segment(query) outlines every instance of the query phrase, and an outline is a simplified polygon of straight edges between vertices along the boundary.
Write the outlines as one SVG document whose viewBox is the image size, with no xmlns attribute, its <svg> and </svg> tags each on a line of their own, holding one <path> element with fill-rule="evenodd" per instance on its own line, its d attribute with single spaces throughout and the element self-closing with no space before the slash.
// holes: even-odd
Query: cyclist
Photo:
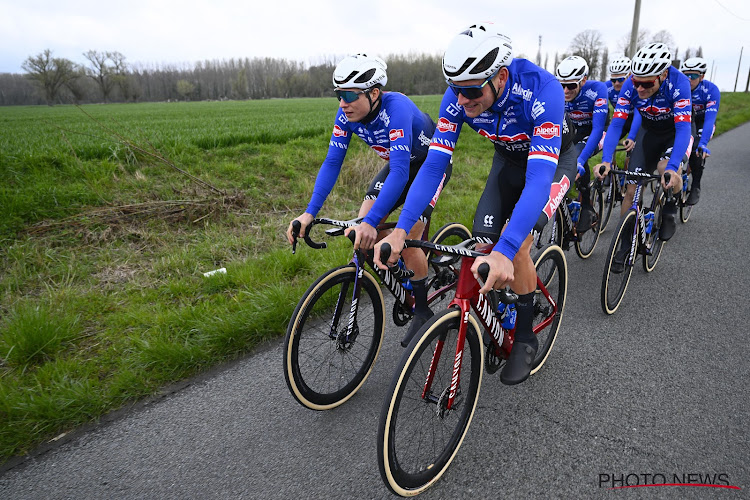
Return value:
<svg viewBox="0 0 750 500">
<path fill-rule="evenodd" d="M 422 112 L 407 96 L 396 92 L 386 92 L 381 89 L 387 82 L 386 63 L 378 57 L 357 54 L 343 59 L 333 71 L 333 85 L 339 104 L 327 155 L 318 173 L 312 195 L 305 212 L 295 219 L 301 222 L 301 237 L 317 214 L 333 187 L 339 175 L 352 135 L 357 135 L 377 153 L 386 163 L 370 184 L 359 211 L 359 217 L 364 217 L 363 221 L 352 229 L 356 233 L 354 248 L 370 250 L 379 236 L 376 228 L 393 209 L 401 205 L 416 174 L 425 159 L 435 125 L 427 113 Z M 427 304 L 426 278 L 428 265 L 424 251 L 410 248 L 404 255 L 405 264 L 415 273 L 411 281 L 415 298 L 415 315 L 409 330 L 415 333 L 432 314 Z M 450 165 L 432 193 L 431 202 L 424 208 L 409 234 L 410 238 L 420 239 L 440 193 L 451 174 Z M 293 243 L 291 222 L 287 231 L 288 242 Z"/>
<path fill-rule="evenodd" d="M 703 162 L 711 154 L 707 146 L 715 130 L 715 123 L 720 103 L 720 91 L 714 83 L 704 79 L 707 68 L 707 61 L 700 57 L 686 59 L 681 65 L 680 69 L 690 80 L 693 117 L 696 130 L 694 137 L 694 148 L 690 158 L 689 163 L 693 178 L 691 190 L 686 203 L 692 205 L 698 203 L 700 195 L 700 184 L 703 173 Z"/>
<path fill-rule="evenodd" d="M 589 230 L 595 222 L 596 215 L 592 206 L 589 183 L 591 178 L 588 163 L 589 158 L 598 152 L 608 119 L 607 88 L 603 82 L 588 80 L 589 66 L 583 58 L 578 56 L 569 56 L 558 64 L 555 73 L 564 90 L 566 112 L 575 126 L 574 144 L 578 154 L 577 163 L 577 185 L 581 194 L 581 209 L 577 227 L 579 233 Z"/>
<path fill-rule="evenodd" d="M 501 375 L 504 384 L 517 384 L 527 379 L 538 344 L 532 329 L 534 292 L 536 287 L 536 271 L 530 255 L 532 227 L 540 230 L 546 224 L 575 177 L 577 155 L 572 145 L 572 131 L 565 120 L 563 90 L 553 75 L 525 59 L 514 59 L 511 39 L 501 33 L 490 23 L 471 25 L 451 40 L 443 57 L 442 66 L 448 85 L 440 106 L 439 117 L 427 158 L 408 195 L 395 230 L 376 245 L 376 264 L 385 267 L 379 260 L 379 246 L 388 241 L 393 251 L 388 262 L 396 262 L 408 232 L 431 197 L 451 159 L 463 125 L 467 125 L 494 143 L 495 151 L 487 183 L 476 210 L 473 225 L 473 235 L 497 241 L 489 255 L 476 260 L 472 268 L 474 275 L 482 261 L 490 264 L 490 273 L 480 293 L 509 285 L 518 296 L 515 343 Z"/>
<path fill-rule="evenodd" d="M 609 173 L 612 158 L 622 128 L 628 116 L 636 110 L 640 115 L 642 125 L 638 129 L 628 169 L 635 172 L 653 171 L 656 166 L 662 175 L 662 186 L 677 193 L 681 188 L 681 167 L 691 149 L 691 116 L 690 85 L 688 79 L 671 65 L 672 61 L 671 53 L 665 44 L 656 42 L 639 49 L 632 60 L 632 77 L 625 81 L 618 98 L 618 103 L 604 141 L 602 163 L 595 167 L 595 175 L 601 179 Z M 662 210 L 662 222 L 659 238 L 665 240 L 670 239 L 675 231 L 676 202 L 672 200 Z M 620 213 L 625 214 L 632 204 L 635 192 L 635 181 L 629 181 Z M 629 248 L 624 245 L 615 254 L 612 270 L 616 272 L 623 269 Z M 672 171 L 669 183 L 665 183 L 664 176 L 665 171 Z M 603 175 L 598 171 L 602 164 L 605 168 Z"/>
<path fill-rule="evenodd" d="M 607 87 L 609 101 L 612 105 L 613 109 L 617 107 L 617 100 L 620 92 L 625 81 L 630 75 L 631 60 L 626 55 L 615 59 L 609 64 L 610 80 L 605 83 Z M 631 129 L 631 125 L 633 120 L 633 114 L 629 115 L 620 135 L 620 139 L 626 136 Z M 632 144 L 626 144 L 626 148 L 632 149 Z"/>
</svg>

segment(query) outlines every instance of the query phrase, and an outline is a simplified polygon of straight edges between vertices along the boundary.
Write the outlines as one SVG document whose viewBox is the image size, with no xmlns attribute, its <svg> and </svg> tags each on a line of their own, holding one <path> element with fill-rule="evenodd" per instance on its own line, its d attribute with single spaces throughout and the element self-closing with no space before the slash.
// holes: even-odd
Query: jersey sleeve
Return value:
<svg viewBox="0 0 750 500">
<path fill-rule="evenodd" d="M 397 228 L 403 229 L 408 233 L 429 204 L 443 179 L 443 175 L 450 161 L 463 124 L 463 110 L 457 103 L 457 98 L 451 89 L 447 89 L 441 102 L 438 122 L 430 144 L 426 159 L 420 168 L 409 190 L 397 224 Z"/>
<path fill-rule="evenodd" d="M 666 169 L 676 172 L 679 168 L 682 161 L 683 154 L 690 154 L 689 148 L 692 136 L 691 118 L 692 114 L 691 95 L 691 90 L 689 80 L 684 75 L 680 74 L 681 78 L 678 78 L 675 84 L 676 90 L 672 96 L 675 96 L 672 105 L 675 127 L 675 138 L 673 146 L 673 153 L 667 163 Z"/>
<path fill-rule="evenodd" d="M 376 228 L 381 220 L 389 214 L 398 200 L 408 182 L 409 178 L 412 137 L 412 125 L 413 117 L 407 104 L 402 101 L 390 101 L 394 104 L 388 111 L 390 118 L 388 131 L 390 144 L 389 149 L 389 172 L 373 205 L 363 221 Z"/>
<path fill-rule="evenodd" d="M 312 215 L 316 216 L 336 182 L 348 148 L 352 133 L 349 127 L 349 121 L 339 107 L 335 121 L 329 145 L 328 153 L 318 173 L 312 195 L 306 211 Z"/>
<path fill-rule="evenodd" d="M 703 129 L 698 147 L 706 147 L 713 134 L 720 103 L 720 92 L 716 85 L 710 82 L 709 88 L 709 92 L 705 110 Z"/>
<path fill-rule="evenodd" d="M 632 79 L 628 78 L 624 83 L 619 94 L 612 119 L 609 126 L 604 140 L 602 160 L 604 162 L 611 163 L 616 148 L 623 128 L 628 117 L 633 110 L 634 90 L 632 83 Z M 632 127 L 635 126 L 635 116 Z"/>
<path fill-rule="evenodd" d="M 584 165 L 595 152 L 604 132 L 609 109 L 608 100 L 607 87 L 603 82 L 598 85 L 593 86 L 597 94 L 594 104 L 592 124 L 592 130 L 586 143 L 578 158 L 578 164 Z"/>
<path fill-rule="evenodd" d="M 533 131 L 527 163 L 525 184 L 518 201 L 513 210 L 507 226 L 493 249 L 501 253 L 509 259 L 513 260 L 521 245 L 533 228 L 549 198 L 550 191 L 560 153 L 564 115 L 564 95 L 561 85 L 554 80 L 547 83 L 535 97 L 530 105 L 533 122 Z"/>
</svg>

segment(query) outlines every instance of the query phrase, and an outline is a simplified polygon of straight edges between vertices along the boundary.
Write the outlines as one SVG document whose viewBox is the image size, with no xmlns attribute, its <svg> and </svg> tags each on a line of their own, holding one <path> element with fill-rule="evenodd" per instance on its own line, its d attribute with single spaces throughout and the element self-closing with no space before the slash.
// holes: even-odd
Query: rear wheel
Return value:
<svg viewBox="0 0 750 500">
<path fill-rule="evenodd" d="M 603 232 L 607 226 L 610 220 L 613 207 L 616 201 L 615 194 L 616 183 L 613 174 L 609 174 L 600 184 L 595 186 L 593 190 L 595 205 L 600 202 L 602 206 L 601 216 L 599 226 L 599 231 Z"/>
<path fill-rule="evenodd" d="M 475 410 L 482 378 L 483 357 L 478 325 L 473 317 L 469 317 L 460 365 L 460 375 L 456 384 L 453 374 L 461 315 L 457 307 L 443 311 L 430 321 L 421 337 L 412 341 L 412 350 L 404 354 L 387 393 L 379 420 L 377 454 L 381 476 L 387 487 L 394 493 L 401 496 L 411 496 L 421 493 L 435 483 L 447 469 L 455 456 L 466 434 Z M 447 407 L 450 392 L 456 393 L 452 408 Z"/>
<path fill-rule="evenodd" d="M 317 410 L 331 409 L 347 401 L 362 385 L 370 373 L 378 355 L 383 338 L 385 314 L 381 289 L 373 276 L 365 271 L 361 279 L 359 300 L 352 305 L 357 270 L 352 264 L 327 271 L 305 293 L 296 307 L 288 327 L 284 343 L 284 372 L 288 388 L 295 399 L 305 407 Z M 355 319 L 350 318 L 351 312 L 356 312 Z"/>
<path fill-rule="evenodd" d="M 690 194 L 692 187 L 692 175 L 693 174 L 689 173 L 685 176 L 683 176 L 683 189 L 679 201 L 680 218 L 683 223 L 686 223 L 689 219 L 694 205 L 687 205 L 687 200 Z"/>
<path fill-rule="evenodd" d="M 562 245 L 563 235 L 563 221 L 560 207 L 558 207 L 553 218 L 549 220 L 540 233 L 537 233 L 534 242 L 534 247 L 538 250 L 552 244 L 560 246 Z M 567 200 L 563 200 L 564 204 Z"/>
<path fill-rule="evenodd" d="M 428 294 L 443 289 L 453 284 L 457 281 L 461 263 L 460 256 L 444 254 L 436 250 L 429 250 L 427 255 L 428 263 Z M 463 225 L 459 223 L 448 223 L 435 232 L 429 241 L 436 244 L 449 245 L 455 245 L 471 238 L 471 232 Z M 435 298 L 430 304 L 445 299 L 449 294 L 452 298 L 452 294 L 443 293 Z"/>
<path fill-rule="evenodd" d="M 608 314 L 613 314 L 619 306 L 626 291 L 633 268 L 633 262 L 636 253 L 630 251 L 633 233 L 637 218 L 635 210 L 630 210 L 621 221 L 612 239 L 608 253 L 602 279 L 601 296 L 601 306 L 603 311 Z M 613 265 L 619 249 L 628 249 L 622 269 L 618 271 Z"/>
<path fill-rule="evenodd" d="M 591 190 L 591 203 L 595 214 L 592 220 L 591 228 L 584 232 L 578 234 L 575 243 L 575 248 L 576 252 L 580 258 L 585 259 L 589 257 L 593 252 L 600 236 L 601 228 L 600 224 L 603 207 L 603 202 L 601 194 L 593 187 Z"/>
<path fill-rule="evenodd" d="M 646 236 L 645 252 L 643 258 L 643 269 L 647 272 L 652 272 L 658 261 L 665 242 L 659 238 L 663 205 L 665 200 L 662 189 L 660 187 L 652 205 L 653 211 L 653 222 L 651 230 Z"/>
</svg>

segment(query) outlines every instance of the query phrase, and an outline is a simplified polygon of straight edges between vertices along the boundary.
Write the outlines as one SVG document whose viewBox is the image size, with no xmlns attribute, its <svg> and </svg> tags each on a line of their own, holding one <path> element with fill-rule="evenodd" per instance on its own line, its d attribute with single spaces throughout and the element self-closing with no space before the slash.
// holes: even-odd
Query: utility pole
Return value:
<svg viewBox="0 0 750 500">
<path fill-rule="evenodd" d="M 741 63 L 742 55 L 744 47 L 741 48 L 737 71 L 735 84 L 734 88 L 734 92 L 738 91 L 737 90 L 737 85 L 739 76 L 739 72 Z"/>
<path fill-rule="evenodd" d="M 541 66 L 541 51 L 542 41 L 542 37 L 540 34 L 538 38 L 539 40 L 538 51 L 537 58 L 536 62 L 537 66 Z"/>
<path fill-rule="evenodd" d="M 640 8 L 641 0 L 635 0 L 635 5 L 631 35 L 629 50 L 629 57 L 631 58 L 634 56 L 637 49 L 636 45 L 637 43 L 639 27 L 639 22 Z"/>
</svg>

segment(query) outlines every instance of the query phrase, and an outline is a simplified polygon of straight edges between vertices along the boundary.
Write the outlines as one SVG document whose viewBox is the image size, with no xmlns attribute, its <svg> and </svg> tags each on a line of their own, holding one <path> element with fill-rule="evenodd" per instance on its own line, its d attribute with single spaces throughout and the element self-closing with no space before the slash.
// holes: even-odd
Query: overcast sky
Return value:
<svg viewBox="0 0 750 500">
<path fill-rule="evenodd" d="M 542 38 L 542 55 L 549 53 L 551 66 L 556 51 L 564 52 L 575 35 L 588 28 L 601 31 L 611 57 L 617 55 L 618 41 L 631 30 L 635 0 L 589 1 L 532 0 L 523 2 L 507 2 L 500 0 L 385 0 L 362 2 L 321 0 L 243 1 L 221 0 L 127 0 L 123 1 L 81 0 L 0 0 L 0 72 L 22 73 L 21 64 L 28 57 L 50 48 L 55 56 L 86 64 L 82 54 L 88 50 L 121 52 L 129 62 L 146 65 L 189 64 L 204 60 L 227 60 L 231 58 L 275 57 L 314 64 L 360 51 L 378 55 L 421 53 L 442 55 L 448 41 L 464 27 L 474 22 L 493 21 L 513 39 L 516 52 L 535 60 L 539 34 Z M 741 47 L 745 47 L 740 68 L 738 90 L 745 88 L 750 68 L 750 0 L 641 0 L 640 27 L 654 33 L 663 29 L 671 32 L 682 58 L 685 48 L 702 46 L 710 68 L 715 65 L 713 81 L 723 90 L 734 90 Z"/>
</svg>

